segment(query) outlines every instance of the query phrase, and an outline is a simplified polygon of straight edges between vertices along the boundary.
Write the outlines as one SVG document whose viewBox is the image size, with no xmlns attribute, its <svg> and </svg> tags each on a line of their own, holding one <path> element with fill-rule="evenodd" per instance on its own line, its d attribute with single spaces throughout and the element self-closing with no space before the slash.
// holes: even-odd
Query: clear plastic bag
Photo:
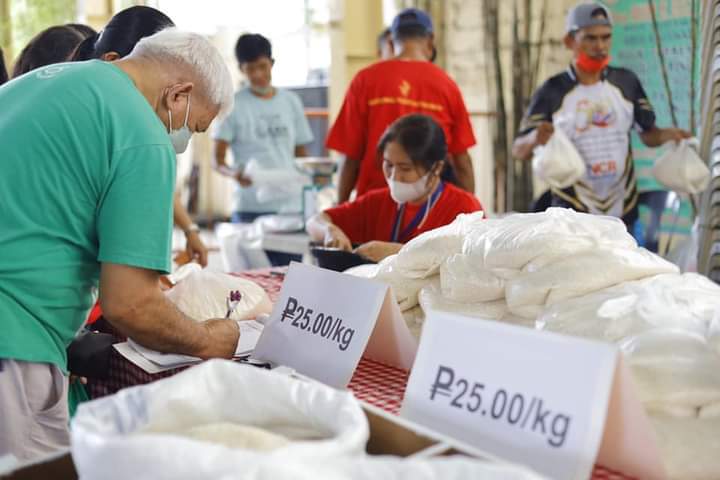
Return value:
<svg viewBox="0 0 720 480">
<path fill-rule="evenodd" d="M 706 336 L 712 322 L 714 311 L 720 307 L 720 287 L 701 275 L 693 274 L 666 274 L 623 284 L 557 303 L 545 309 L 536 321 L 537 328 L 572 335 L 612 342 L 656 328 L 675 328 Z"/>
<path fill-rule="evenodd" d="M 533 328 L 534 322 L 512 315 L 509 310 L 504 300 L 500 300 L 484 302 L 461 302 L 448 299 L 443 295 L 439 280 L 435 280 L 423 288 L 418 295 L 420 305 L 425 312 L 435 311 L 459 314 L 464 316 L 486 320 L 495 320 L 513 324 Z"/>
<path fill-rule="evenodd" d="M 195 270 L 181 279 L 174 287 L 166 292 L 167 298 L 175 304 L 184 314 L 198 321 L 202 321 L 212 318 L 224 318 L 228 309 L 226 300 L 231 291 L 239 291 L 243 297 L 229 318 L 237 320 L 253 319 L 262 314 L 269 314 L 272 310 L 272 304 L 266 292 L 254 282 L 235 276 L 207 270 Z"/>
<path fill-rule="evenodd" d="M 310 184 L 310 178 L 292 168 L 278 168 L 268 169 L 264 168 L 254 159 L 248 163 L 243 172 L 246 177 L 250 178 L 256 190 L 256 198 L 259 203 L 266 203 L 294 198 L 299 202 L 302 194 L 303 187 Z"/>
<path fill-rule="evenodd" d="M 653 173 L 658 182 L 669 189 L 680 193 L 697 194 L 706 189 L 711 177 L 710 170 L 704 161 L 698 156 L 697 151 L 699 143 L 696 137 L 691 139 L 683 140 L 676 145 L 670 142 L 666 146 L 667 150 L 654 164 Z"/>
<path fill-rule="evenodd" d="M 557 259 L 567 258 L 571 255 L 599 248 L 617 248 L 634 249 L 637 245 L 623 223 L 618 218 L 598 216 L 580 213 L 567 209 L 553 207 L 542 213 L 516 214 L 500 219 L 486 221 L 486 228 L 470 230 L 466 236 L 461 253 L 478 258 L 477 263 L 486 269 L 497 268 L 520 270 L 525 268 L 532 262 L 536 263 L 536 268 Z"/>
<path fill-rule="evenodd" d="M 584 177 L 586 170 L 586 165 L 579 153 L 562 129 L 557 128 L 545 146 L 537 146 L 533 151 L 534 155 L 532 161 L 533 173 L 552 187 L 561 189 L 569 187 Z"/>
<path fill-rule="evenodd" d="M 475 263 L 476 258 L 461 254 L 455 254 L 447 259 L 440 269 L 440 278 L 442 293 L 445 298 L 462 303 L 472 303 L 485 302 L 504 299 L 505 293 L 505 280 L 488 270 L 483 269 Z"/>
<path fill-rule="evenodd" d="M 577 254 L 566 259 L 561 259 L 508 281 L 506 285 L 506 299 L 511 312 L 525 318 L 536 318 L 545 306 L 550 306 L 561 301 L 580 296 L 628 281 L 636 280 L 664 273 L 678 273 L 678 268 L 660 257 L 644 249 L 639 248 L 633 249 L 610 248 L 592 250 Z"/>
<path fill-rule="evenodd" d="M 694 408 L 698 410 L 707 405 L 720 402 L 720 357 L 711 350 L 703 336 L 683 330 L 667 328 L 649 331 L 623 340 L 619 345 L 630 367 L 641 400 L 644 404 Z"/>
<path fill-rule="evenodd" d="M 466 232 L 473 228 L 482 228 L 484 223 L 482 211 L 470 214 L 461 214 L 451 223 L 447 225 L 422 234 L 406 243 L 398 253 L 395 262 L 395 266 L 406 278 L 427 278 L 437 274 L 440 266 L 447 257 L 460 252 Z"/>
<path fill-rule="evenodd" d="M 405 271 L 399 269 L 396 261 L 399 255 L 393 255 L 386 258 L 378 264 L 378 267 L 373 279 L 389 285 L 392 289 L 394 293 L 400 309 L 403 311 L 411 309 L 418 305 L 418 294 L 420 290 L 432 280 L 432 278 L 415 278 L 406 276 Z"/>
</svg>

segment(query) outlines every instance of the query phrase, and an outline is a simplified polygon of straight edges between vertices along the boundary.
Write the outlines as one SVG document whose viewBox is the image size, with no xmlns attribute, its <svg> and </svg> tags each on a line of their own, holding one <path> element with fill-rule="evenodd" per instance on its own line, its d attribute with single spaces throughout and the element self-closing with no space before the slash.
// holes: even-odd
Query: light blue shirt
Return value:
<svg viewBox="0 0 720 480">
<path fill-rule="evenodd" d="M 213 130 L 213 139 L 227 142 L 230 146 L 234 157 L 234 168 L 241 170 L 254 158 L 263 169 L 290 169 L 295 171 L 295 147 L 312 142 L 313 138 L 300 98 L 294 92 L 278 89 L 271 99 L 263 99 L 253 94 L 248 87 L 236 92 L 233 111 Z M 236 185 L 233 212 L 276 212 L 280 210 L 297 212 L 301 211 L 301 198 L 259 203 L 257 199 L 255 188 Z"/>
</svg>

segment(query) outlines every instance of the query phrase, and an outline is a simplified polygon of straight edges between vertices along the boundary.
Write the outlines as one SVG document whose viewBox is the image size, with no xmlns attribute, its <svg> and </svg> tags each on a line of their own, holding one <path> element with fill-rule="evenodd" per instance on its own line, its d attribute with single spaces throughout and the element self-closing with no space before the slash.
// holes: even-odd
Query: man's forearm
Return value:
<svg viewBox="0 0 720 480">
<path fill-rule="evenodd" d="M 471 193 L 475 194 L 475 185 L 474 170 L 471 157 L 466 151 L 453 156 L 453 166 L 455 170 L 457 179 L 460 187 L 465 190 Z"/>
<path fill-rule="evenodd" d="M 656 127 L 652 129 L 644 131 L 639 135 L 643 143 L 647 146 L 652 148 L 657 147 L 661 145 L 667 141 L 664 137 L 662 129 Z"/>
<path fill-rule="evenodd" d="M 225 176 L 231 177 L 235 178 L 236 170 L 227 165 L 226 160 L 225 161 L 228 145 L 228 144 L 222 141 L 216 140 L 214 147 L 214 160 L 213 167 L 216 171 Z"/>
<path fill-rule="evenodd" d="M 348 201 L 352 191 L 355 187 L 359 172 L 359 161 L 346 157 L 342 165 L 340 172 L 340 176 L 338 190 L 338 203 L 342 203 Z"/>
<path fill-rule="evenodd" d="M 175 192 L 173 202 L 173 217 L 175 225 L 176 225 L 185 232 L 191 227 L 193 222 L 188 213 L 182 205 L 180 197 L 178 193 Z"/>
<path fill-rule="evenodd" d="M 194 356 L 205 357 L 208 349 L 207 336 L 201 324 L 191 319 L 178 310 L 176 306 L 160 294 L 149 296 L 130 310 L 120 315 L 107 315 L 110 323 L 114 325 L 124 334 L 146 347 L 161 352 L 184 354 Z"/>
<path fill-rule="evenodd" d="M 531 132 L 520 137 L 517 137 L 513 144 L 512 149 L 512 154 L 514 157 L 524 161 L 529 160 L 532 156 L 533 150 L 536 145 L 533 139 L 533 136 Z"/>
<path fill-rule="evenodd" d="M 234 322 L 226 321 L 222 324 L 195 321 L 182 313 L 165 296 L 160 290 L 157 272 L 118 264 L 103 263 L 101 270 L 100 287 L 100 302 L 105 318 L 123 333 L 146 347 L 163 352 L 187 354 L 203 358 L 231 356 L 237 344 L 238 332 L 237 326 Z"/>
</svg>

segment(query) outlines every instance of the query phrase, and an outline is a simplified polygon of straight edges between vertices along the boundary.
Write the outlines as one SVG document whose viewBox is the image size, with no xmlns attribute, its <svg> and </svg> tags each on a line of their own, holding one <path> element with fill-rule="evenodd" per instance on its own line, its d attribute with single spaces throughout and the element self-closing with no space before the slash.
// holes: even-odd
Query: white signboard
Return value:
<svg viewBox="0 0 720 480">
<path fill-rule="evenodd" d="M 401 415 L 510 461 L 524 464 L 551 478 L 561 480 L 585 480 L 590 478 L 603 437 L 614 380 L 619 364 L 619 354 L 613 345 L 537 331 L 526 328 L 431 311 L 426 321 L 415 364 L 408 383 Z M 656 455 L 650 455 L 651 461 L 642 478 L 663 478 Z M 639 448 L 654 448 L 654 441 L 649 432 L 638 436 L 647 442 Z M 631 392 L 624 400 L 635 403 L 635 413 L 644 418 L 642 410 Z"/>
<path fill-rule="evenodd" d="M 407 369 L 412 365 L 418 344 L 408 330 L 388 285 L 344 274 L 297 263 L 292 263 L 284 280 L 280 296 L 253 353 L 255 359 L 291 367 L 300 373 L 336 387 L 345 387 L 350 380 L 360 359 L 367 347 L 374 359 Z"/>
</svg>

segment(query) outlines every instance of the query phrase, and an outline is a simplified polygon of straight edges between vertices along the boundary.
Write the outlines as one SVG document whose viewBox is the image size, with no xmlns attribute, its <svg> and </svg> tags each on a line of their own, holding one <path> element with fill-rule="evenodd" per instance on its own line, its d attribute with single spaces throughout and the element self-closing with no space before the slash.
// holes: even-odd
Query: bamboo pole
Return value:
<svg viewBox="0 0 720 480">
<path fill-rule="evenodd" d="M 500 53 L 498 0 L 483 0 L 484 23 L 488 40 L 487 44 L 494 68 L 495 98 L 497 117 L 497 131 L 494 143 L 496 180 L 496 205 L 497 211 L 507 211 L 506 201 L 508 197 L 505 190 L 507 184 L 509 156 L 507 146 L 507 117 L 504 96 L 504 83 L 501 57 Z"/>
<path fill-rule="evenodd" d="M 697 41 L 697 14 L 696 7 L 699 5 L 696 0 L 691 0 L 691 63 L 690 70 L 691 74 L 690 81 L 690 123 L 689 121 L 690 131 L 694 136 L 696 128 L 695 99 L 696 93 L 695 87 L 697 78 L 696 73 Z"/>
<path fill-rule="evenodd" d="M 543 39 L 545 35 L 548 6 L 548 0 L 543 0 L 540 20 L 540 24 L 538 36 L 536 53 L 534 65 L 531 71 L 531 89 L 534 90 L 537 85 L 537 80 L 539 76 L 540 63 L 542 55 L 543 43 Z"/>
<path fill-rule="evenodd" d="M 8 69 L 11 67 L 10 62 L 16 56 L 13 48 L 12 33 L 12 20 L 11 15 L 10 0 L 0 0 L 0 46 L 4 50 L 4 54 Z"/>
<path fill-rule="evenodd" d="M 673 125 L 676 129 L 678 125 L 673 101 L 663 52 L 662 53 L 661 43 L 655 8 L 653 0 L 648 0 L 648 5 L 650 10 L 652 21 L 653 30 L 655 35 L 656 45 L 661 68 L 661 72 L 668 101 Z"/>
</svg>

